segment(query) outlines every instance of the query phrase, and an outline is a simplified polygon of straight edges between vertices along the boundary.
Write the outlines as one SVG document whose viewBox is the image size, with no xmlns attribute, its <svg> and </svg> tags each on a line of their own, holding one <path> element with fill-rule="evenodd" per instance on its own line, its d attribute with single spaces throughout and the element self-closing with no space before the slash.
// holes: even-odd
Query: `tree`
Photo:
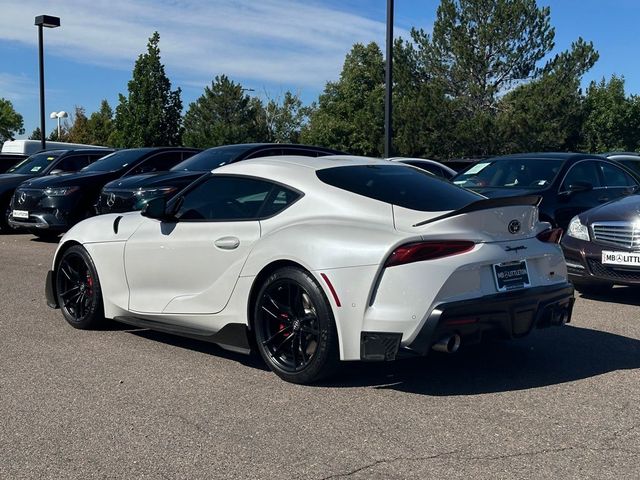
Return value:
<svg viewBox="0 0 640 480">
<path fill-rule="evenodd" d="M 266 136 L 264 121 L 258 121 L 263 114 L 261 101 L 246 95 L 242 85 L 231 80 L 225 75 L 215 77 L 210 86 L 205 87 L 204 92 L 195 102 L 191 103 L 184 117 L 184 145 L 200 148 L 207 148 L 220 145 L 264 141 Z"/>
<path fill-rule="evenodd" d="M 599 56 L 591 44 L 578 39 L 570 49 L 556 56 L 546 65 L 540 78 L 532 82 L 518 87 L 509 93 L 502 99 L 498 122 L 502 141 L 502 153 L 530 151 L 567 151 L 579 149 L 580 134 L 583 118 L 583 99 L 580 86 L 582 77 L 595 63 Z"/>
<path fill-rule="evenodd" d="M 41 131 L 39 127 L 36 127 L 33 131 L 29 136 L 28 139 L 31 140 L 41 140 Z"/>
<path fill-rule="evenodd" d="M 635 150 L 638 146 L 640 127 L 640 118 L 638 114 L 638 101 L 635 97 L 627 98 L 625 94 L 624 79 L 613 75 L 607 83 L 604 78 L 599 82 L 591 82 L 587 90 L 585 101 L 585 118 L 583 126 L 583 142 L 582 146 L 585 150 L 593 152 L 602 152 L 614 150 Z"/>
<path fill-rule="evenodd" d="M 303 142 L 320 145 L 363 155 L 381 156 L 383 150 L 384 120 L 384 66 L 382 53 L 378 45 L 373 42 L 367 45 L 355 44 L 345 60 L 340 78 L 337 82 L 328 82 L 316 105 L 312 106 L 309 123 L 303 128 L 301 136 Z"/>
<path fill-rule="evenodd" d="M 88 144 L 92 144 L 93 140 L 88 124 L 88 119 L 85 113 L 85 109 L 80 106 L 75 106 L 75 110 L 72 116 L 72 123 L 68 130 L 66 140 L 71 143 Z"/>
<path fill-rule="evenodd" d="M 121 147 L 133 147 L 173 145 L 179 145 L 181 141 L 181 112 L 182 108 L 181 89 L 171 91 L 171 83 L 165 72 L 164 66 L 161 62 L 159 44 L 160 37 L 157 31 L 149 39 L 146 53 L 139 56 L 134 66 L 132 78 L 128 83 L 128 98 L 120 93 L 115 118 L 115 140 Z"/>
<path fill-rule="evenodd" d="M 534 0 L 441 0 L 431 36 L 422 30 L 412 29 L 412 37 L 421 52 L 426 70 L 444 84 L 446 94 L 462 101 L 461 105 L 472 115 L 482 112 L 487 113 L 495 109 L 500 95 L 517 84 L 535 77 L 539 71 L 535 65 L 554 48 L 554 30 L 550 24 L 550 11 L 548 7 L 539 8 Z"/>
<path fill-rule="evenodd" d="M 24 133 L 23 122 L 23 117 L 15 111 L 12 102 L 4 98 L 0 98 L 0 144 L 1 144 L 8 140 L 13 140 L 16 134 L 20 135 Z"/>
<path fill-rule="evenodd" d="M 91 140 L 90 144 L 105 146 L 110 146 L 114 144 L 114 139 L 112 138 L 114 134 L 113 121 L 113 111 L 107 100 L 102 100 L 99 111 L 91 113 L 89 118 L 87 127 Z"/>
<path fill-rule="evenodd" d="M 304 107 L 301 100 L 297 94 L 296 95 L 287 90 L 282 98 L 269 99 L 264 110 L 264 119 L 268 142 L 283 143 L 299 143 L 300 132 L 308 117 L 309 109 Z"/>
</svg>

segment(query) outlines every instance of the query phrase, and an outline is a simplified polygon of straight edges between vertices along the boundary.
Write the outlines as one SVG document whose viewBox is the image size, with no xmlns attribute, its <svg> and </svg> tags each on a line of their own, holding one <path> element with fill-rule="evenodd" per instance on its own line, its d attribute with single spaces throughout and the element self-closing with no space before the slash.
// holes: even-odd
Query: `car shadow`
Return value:
<svg viewBox="0 0 640 480">
<path fill-rule="evenodd" d="M 640 368 L 640 340 L 606 332 L 579 327 L 567 326 L 536 331 L 528 338 L 510 341 L 490 341 L 477 345 L 462 347 L 458 353 L 451 355 L 432 352 L 426 357 L 404 359 L 386 363 L 341 362 L 338 372 L 327 382 L 318 383 L 315 387 L 347 388 L 366 387 L 395 390 L 415 394 L 435 396 L 459 396 L 523 390 L 561 384 L 620 370 Z M 240 363 L 248 367 L 269 370 L 257 354 L 244 355 L 228 351 L 210 343 L 142 329 L 132 329 L 130 333 L 152 340 L 210 355 L 214 355 Z"/>
<path fill-rule="evenodd" d="M 424 358 L 403 360 L 385 364 L 346 364 L 333 383 L 323 386 L 344 387 L 369 386 L 382 389 L 390 389 L 417 394 L 437 396 L 461 396 L 532 389 L 575 381 L 619 370 L 640 368 L 640 340 L 606 332 L 579 327 L 568 326 L 538 331 L 524 339 L 503 342 L 492 341 L 462 349 L 457 353 L 452 355 L 433 353 Z"/>
<path fill-rule="evenodd" d="M 636 306 L 640 306 L 640 287 L 621 287 L 623 286 L 607 290 L 603 294 L 584 293 L 580 293 L 581 297 L 586 299 L 611 303 L 611 302 Z"/>
</svg>

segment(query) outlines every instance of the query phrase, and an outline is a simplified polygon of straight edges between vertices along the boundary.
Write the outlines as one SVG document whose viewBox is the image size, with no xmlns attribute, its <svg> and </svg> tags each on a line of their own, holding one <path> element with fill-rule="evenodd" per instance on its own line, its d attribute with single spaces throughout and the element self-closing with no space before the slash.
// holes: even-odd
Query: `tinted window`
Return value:
<svg viewBox="0 0 640 480">
<path fill-rule="evenodd" d="M 162 171 L 167 171 L 177 164 L 182 160 L 182 152 L 178 151 L 172 152 L 164 152 L 153 156 L 147 159 L 127 174 L 133 175 L 151 172 Z"/>
<path fill-rule="evenodd" d="M 61 170 L 65 172 L 74 172 L 79 170 L 83 168 L 89 164 L 89 158 L 87 154 L 82 155 L 76 155 L 68 156 L 64 158 L 57 164 L 55 168 Z"/>
<path fill-rule="evenodd" d="M 23 174 L 34 174 L 41 173 L 59 157 L 66 152 L 64 151 L 52 151 L 35 154 L 27 158 L 15 165 L 7 171 L 8 173 Z"/>
<path fill-rule="evenodd" d="M 581 183 L 588 183 L 594 187 L 601 187 L 598 172 L 598 164 L 594 161 L 581 161 L 571 167 L 564 180 L 561 190 L 568 190 L 572 184 Z"/>
<path fill-rule="evenodd" d="M 296 194 L 283 187 L 278 186 L 266 181 L 250 178 L 223 176 L 213 176 L 198 185 L 184 195 L 184 199 L 177 216 L 181 220 L 244 220 L 262 218 L 273 215 L 284 208 L 296 199 Z M 261 211 L 264 204 L 265 210 Z"/>
<path fill-rule="evenodd" d="M 544 189 L 551 185 L 562 166 L 564 160 L 554 159 L 522 158 L 503 159 L 480 161 L 454 177 L 453 182 L 458 185 L 468 188 L 478 187 Z"/>
<path fill-rule="evenodd" d="M 268 149 L 263 149 L 253 153 L 247 156 L 246 159 L 258 158 L 265 157 L 282 155 L 284 151 L 280 148 L 270 148 Z"/>
<path fill-rule="evenodd" d="M 620 164 L 621 163 L 628 168 L 633 169 L 636 173 L 640 174 L 640 160 L 620 160 Z"/>
<path fill-rule="evenodd" d="M 384 202 L 419 211 L 441 211 L 456 210 L 484 197 L 455 186 L 426 172 L 400 165 L 361 165 L 357 166 L 335 167 L 317 171 L 318 178 L 325 183 L 351 192 Z"/>
<path fill-rule="evenodd" d="M 245 145 L 232 145 L 234 146 L 215 147 L 201 152 L 174 166 L 171 171 L 210 171 L 233 161 L 242 156 L 245 152 L 254 147 Z"/>
<path fill-rule="evenodd" d="M 620 187 L 633 186 L 637 184 L 628 174 L 621 169 L 613 165 L 606 163 L 601 163 L 600 166 L 603 174 L 604 182 L 604 186 L 609 187 Z"/>
<path fill-rule="evenodd" d="M 149 153 L 149 150 L 139 149 L 134 149 L 132 150 L 123 150 L 112 153 L 104 157 L 83 169 L 83 171 L 118 171 L 126 168 L 130 166 L 145 155 Z"/>
</svg>

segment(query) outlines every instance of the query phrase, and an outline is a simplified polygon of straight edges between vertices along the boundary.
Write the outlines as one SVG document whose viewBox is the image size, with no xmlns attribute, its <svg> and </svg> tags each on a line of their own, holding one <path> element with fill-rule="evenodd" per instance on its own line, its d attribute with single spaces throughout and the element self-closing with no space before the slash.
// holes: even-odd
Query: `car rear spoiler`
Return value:
<svg viewBox="0 0 640 480">
<path fill-rule="evenodd" d="M 436 217 L 414 224 L 413 227 L 418 227 L 444 219 L 476 211 L 513 206 L 539 206 L 542 200 L 542 196 L 531 195 L 526 196 L 521 196 L 494 198 L 483 199 L 469 204 L 459 209 L 440 216 Z"/>
</svg>

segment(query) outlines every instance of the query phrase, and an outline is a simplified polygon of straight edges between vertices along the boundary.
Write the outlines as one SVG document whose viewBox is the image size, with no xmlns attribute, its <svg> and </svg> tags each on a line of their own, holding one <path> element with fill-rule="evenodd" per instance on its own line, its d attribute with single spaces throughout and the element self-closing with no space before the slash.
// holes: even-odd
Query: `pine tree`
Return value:
<svg viewBox="0 0 640 480">
<path fill-rule="evenodd" d="M 181 141 L 181 112 L 182 108 L 181 89 L 171 90 L 171 83 L 165 72 L 164 66 L 161 62 L 159 44 L 160 36 L 157 31 L 150 37 L 147 47 L 147 52 L 139 56 L 134 66 L 132 78 L 128 83 L 128 96 L 120 95 L 115 117 L 115 141 L 122 147 L 142 147 L 179 145 Z"/>
</svg>

